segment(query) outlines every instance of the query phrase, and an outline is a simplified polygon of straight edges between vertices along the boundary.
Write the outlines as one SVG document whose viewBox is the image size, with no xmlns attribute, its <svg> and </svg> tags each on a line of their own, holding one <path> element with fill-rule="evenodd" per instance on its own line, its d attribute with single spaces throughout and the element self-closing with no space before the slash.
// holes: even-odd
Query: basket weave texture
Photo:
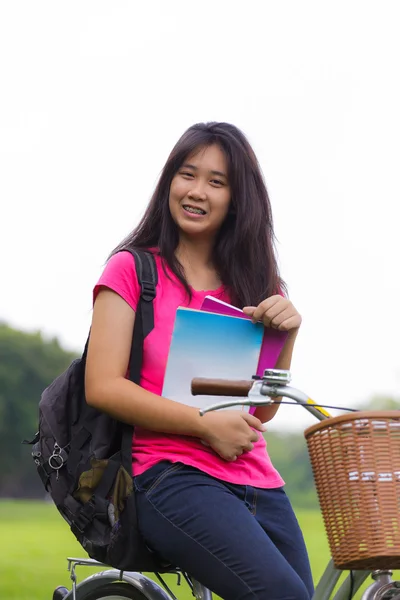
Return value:
<svg viewBox="0 0 400 600">
<path fill-rule="evenodd" d="M 369 570 L 380 569 L 400 569 L 400 411 L 362 411 L 328 419 L 307 429 L 305 434 L 322 514 L 332 557 L 336 568 Z"/>
</svg>

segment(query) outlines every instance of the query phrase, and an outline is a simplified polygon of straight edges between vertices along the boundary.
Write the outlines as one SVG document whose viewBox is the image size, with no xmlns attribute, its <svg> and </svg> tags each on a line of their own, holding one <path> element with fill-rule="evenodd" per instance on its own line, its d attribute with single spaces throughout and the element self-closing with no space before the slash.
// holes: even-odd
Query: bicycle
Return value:
<svg viewBox="0 0 400 600">
<path fill-rule="evenodd" d="M 210 411 L 242 405 L 251 407 L 264 406 L 274 403 L 276 398 L 288 398 L 305 408 L 321 422 L 307 429 L 305 435 L 308 441 L 325 431 L 325 425 L 338 423 L 346 429 L 345 417 L 332 417 L 323 406 L 318 405 L 302 392 L 290 386 L 291 377 L 289 371 L 270 369 L 265 372 L 263 377 L 247 381 L 214 380 L 198 378 L 192 380 L 192 395 L 202 395 L 240 397 L 240 400 L 231 400 L 211 405 L 200 411 L 202 415 Z M 335 564 L 332 557 L 316 587 L 312 600 L 330 600 L 344 569 L 351 571 L 336 592 L 333 600 L 351 600 L 369 576 L 374 580 L 363 593 L 362 600 L 400 600 L 400 582 L 392 579 L 392 569 L 400 567 L 400 498 L 396 497 L 394 502 L 398 508 L 393 527 L 398 534 L 393 556 L 386 557 L 385 553 L 375 556 L 369 556 L 368 560 L 353 558 L 349 568 Z M 72 590 L 60 587 L 54 591 L 52 600 L 178 600 L 160 574 L 154 573 L 160 584 L 141 573 L 119 571 L 115 569 L 108 569 L 90 576 L 77 584 L 76 566 L 108 567 L 92 559 L 68 558 L 68 568 L 72 582 Z M 361 424 L 355 432 L 363 436 L 358 448 L 364 460 L 369 448 L 365 425 L 367 419 L 382 429 L 383 418 L 388 418 L 393 425 L 394 436 L 400 450 L 400 411 L 354 411 L 355 423 Z M 212 592 L 178 568 L 172 567 L 165 573 L 177 575 L 179 585 L 182 578 L 186 581 L 197 600 L 212 600 Z M 361 478 L 354 469 L 345 475 L 344 484 L 356 489 L 364 481 L 375 481 L 372 471 L 361 472 Z M 324 491 L 319 489 L 317 477 L 316 484 L 326 529 L 329 528 L 324 501 Z M 314 464 L 312 452 L 321 457 L 320 449 L 312 449 L 308 444 L 315 478 L 318 473 L 318 465 Z M 375 490 L 373 511 L 378 519 L 378 527 L 382 518 L 379 512 L 379 500 Z M 400 484 L 400 459 L 393 474 L 397 491 Z M 379 477 L 388 480 L 389 472 L 378 473 Z M 329 436 L 322 434 L 321 438 L 325 444 Z M 345 452 L 352 448 L 346 441 Z M 344 439 L 349 439 L 349 428 Z M 332 538 L 330 542 L 332 556 Z M 343 546 L 338 551 L 343 553 Z"/>
</svg>

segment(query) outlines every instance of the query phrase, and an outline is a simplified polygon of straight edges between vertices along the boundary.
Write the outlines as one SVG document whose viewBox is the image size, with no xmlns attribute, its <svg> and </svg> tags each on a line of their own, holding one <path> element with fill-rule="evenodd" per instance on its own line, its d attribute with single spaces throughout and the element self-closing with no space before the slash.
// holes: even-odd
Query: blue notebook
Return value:
<svg viewBox="0 0 400 600">
<path fill-rule="evenodd" d="M 170 347 L 162 394 L 163 396 L 190 406 L 201 408 L 222 400 L 222 397 L 202 396 L 191 396 L 191 380 L 196 377 L 203 377 L 225 379 L 241 379 L 250 380 L 257 371 L 263 339 L 264 328 L 261 323 L 253 323 L 247 319 L 185 308 L 178 308 Z M 239 406 L 239 409 L 248 411 L 248 407 Z"/>
</svg>

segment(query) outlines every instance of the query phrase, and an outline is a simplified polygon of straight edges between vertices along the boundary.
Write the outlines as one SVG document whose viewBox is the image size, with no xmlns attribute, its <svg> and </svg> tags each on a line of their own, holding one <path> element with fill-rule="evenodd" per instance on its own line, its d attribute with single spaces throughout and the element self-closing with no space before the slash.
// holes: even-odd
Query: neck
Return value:
<svg viewBox="0 0 400 600">
<path fill-rule="evenodd" d="M 176 257 L 182 265 L 184 269 L 189 265 L 193 268 L 207 268 L 209 269 L 213 267 L 212 262 L 212 243 L 208 240 L 198 240 L 185 238 L 181 238 L 175 253 Z"/>
<path fill-rule="evenodd" d="M 221 283 L 220 278 L 214 267 L 212 259 L 212 242 L 203 240 L 181 239 L 175 253 L 176 257 L 183 268 L 186 280 L 195 290 L 208 290 L 217 289 Z"/>
</svg>

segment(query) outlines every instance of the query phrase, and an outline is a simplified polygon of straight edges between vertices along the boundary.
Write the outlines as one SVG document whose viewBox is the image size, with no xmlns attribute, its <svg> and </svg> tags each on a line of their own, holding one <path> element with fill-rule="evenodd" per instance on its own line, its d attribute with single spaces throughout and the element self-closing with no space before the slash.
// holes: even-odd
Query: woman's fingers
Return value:
<svg viewBox="0 0 400 600">
<path fill-rule="evenodd" d="M 284 331 L 299 328 L 302 320 L 300 315 L 290 300 L 279 295 L 269 297 L 256 307 L 246 307 L 243 309 L 244 313 L 251 317 L 254 322 L 262 321 L 265 327 L 270 327 Z"/>
<path fill-rule="evenodd" d="M 283 299 L 282 296 L 276 295 L 270 297 L 263 301 L 256 307 L 245 307 L 243 310 L 244 313 L 251 317 L 254 322 L 263 321 L 264 314 L 269 310 L 276 304 Z"/>
</svg>

